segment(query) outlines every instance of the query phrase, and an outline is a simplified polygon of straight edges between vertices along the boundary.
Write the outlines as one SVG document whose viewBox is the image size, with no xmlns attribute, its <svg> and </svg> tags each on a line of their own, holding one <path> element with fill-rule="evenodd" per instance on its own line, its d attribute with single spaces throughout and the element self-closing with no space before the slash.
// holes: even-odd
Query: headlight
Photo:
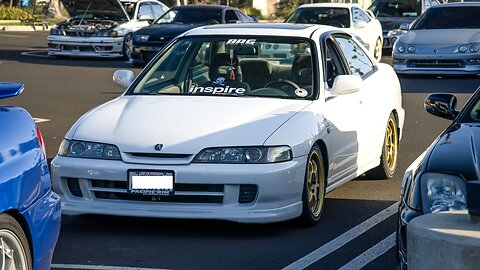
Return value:
<svg viewBox="0 0 480 270">
<path fill-rule="evenodd" d="M 116 160 L 121 160 L 120 152 L 117 146 L 113 145 L 100 143 L 71 140 L 63 140 L 60 146 L 58 154 L 59 156 L 63 156 L 81 158 L 101 159 Z"/>
<path fill-rule="evenodd" d="M 440 173 L 424 173 L 421 178 L 421 184 L 422 206 L 424 213 L 433 213 L 442 211 L 461 210 L 466 209 L 466 183 L 461 177 L 453 175 Z"/>
<path fill-rule="evenodd" d="M 56 28 L 51 28 L 50 33 L 50 35 L 64 35 L 64 33 L 62 29 Z"/>
<path fill-rule="evenodd" d="M 403 45 L 399 45 L 399 47 L 397 49 L 399 53 L 405 53 L 406 49 L 407 48 Z"/>
<path fill-rule="evenodd" d="M 479 45 L 474 44 L 476 45 L 472 45 L 469 47 L 469 51 L 473 53 L 478 52 L 480 48 Z"/>
<path fill-rule="evenodd" d="M 283 162 L 292 160 L 292 155 L 291 148 L 287 146 L 266 147 L 260 146 L 258 147 L 230 147 L 208 148 L 203 150 L 194 158 L 193 162 L 202 163 L 234 163 L 236 164 L 253 163 L 261 164 Z"/>
<path fill-rule="evenodd" d="M 466 45 L 463 45 L 459 47 L 458 50 L 459 52 L 463 53 L 467 52 L 468 48 Z"/>
<path fill-rule="evenodd" d="M 137 42 L 147 42 L 149 39 L 149 35 L 134 35 L 134 40 Z"/>
<path fill-rule="evenodd" d="M 98 37 L 116 37 L 118 36 L 118 32 L 116 31 L 100 31 L 95 33 L 91 36 Z"/>
<path fill-rule="evenodd" d="M 416 50 L 417 49 L 413 46 L 409 46 L 407 50 L 409 53 L 414 53 Z"/>
</svg>

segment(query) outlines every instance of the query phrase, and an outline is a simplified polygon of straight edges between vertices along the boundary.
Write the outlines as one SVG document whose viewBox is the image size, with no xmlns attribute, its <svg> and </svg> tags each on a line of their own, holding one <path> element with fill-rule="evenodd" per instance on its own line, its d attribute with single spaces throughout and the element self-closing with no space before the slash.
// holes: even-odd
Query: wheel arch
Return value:
<svg viewBox="0 0 480 270">
<path fill-rule="evenodd" d="M 328 149 L 325 143 L 322 139 L 318 139 L 315 143 L 320 148 L 324 165 L 325 171 L 324 169 L 325 176 L 325 180 L 328 182 L 329 163 L 328 153 Z"/>
</svg>

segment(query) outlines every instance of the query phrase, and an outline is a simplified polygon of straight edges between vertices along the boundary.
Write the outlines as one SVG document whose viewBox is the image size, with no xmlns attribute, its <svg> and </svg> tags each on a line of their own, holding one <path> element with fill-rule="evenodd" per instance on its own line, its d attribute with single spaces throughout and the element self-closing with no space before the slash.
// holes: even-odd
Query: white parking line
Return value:
<svg viewBox="0 0 480 270">
<path fill-rule="evenodd" d="M 113 266 L 93 265 L 89 265 L 69 264 L 52 264 L 50 269 L 66 269 L 87 270 L 166 270 L 168 269 L 147 268 L 131 267 Z"/>
<path fill-rule="evenodd" d="M 0 34 L 0 37 L 7 37 L 22 38 L 28 38 L 28 36 L 17 35 L 5 34 Z"/>
<path fill-rule="evenodd" d="M 338 269 L 340 270 L 358 270 L 362 268 L 392 248 L 396 245 L 395 233 L 393 233 L 375 245 L 351 261 Z"/>
<path fill-rule="evenodd" d="M 302 258 L 283 268 L 283 270 L 297 270 L 304 269 L 336 250 L 348 243 L 384 220 L 388 218 L 397 212 L 398 202 L 397 202 L 373 216 L 351 229 L 324 245 Z"/>
<path fill-rule="evenodd" d="M 48 122 L 52 120 L 49 119 L 37 118 L 33 118 L 36 124 L 37 123 Z"/>
</svg>

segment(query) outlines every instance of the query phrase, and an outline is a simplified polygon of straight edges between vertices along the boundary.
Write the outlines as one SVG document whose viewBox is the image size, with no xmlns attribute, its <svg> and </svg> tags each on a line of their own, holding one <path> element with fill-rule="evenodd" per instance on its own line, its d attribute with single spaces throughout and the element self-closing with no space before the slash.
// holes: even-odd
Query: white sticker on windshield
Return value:
<svg viewBox="0 0 480 270">
<path fill-rule="evenodd" d="M 226 43 L 226 45 L 255 45 L 256 41 L 256 39 L 229 39 Z"/>
<path fill-rule="evenodd" d="M 308 91 L 302 88 L 299 88 L 295 90 L 295 94 L 299 97 L 306 97 L 308 95 Z"/>
</svg>

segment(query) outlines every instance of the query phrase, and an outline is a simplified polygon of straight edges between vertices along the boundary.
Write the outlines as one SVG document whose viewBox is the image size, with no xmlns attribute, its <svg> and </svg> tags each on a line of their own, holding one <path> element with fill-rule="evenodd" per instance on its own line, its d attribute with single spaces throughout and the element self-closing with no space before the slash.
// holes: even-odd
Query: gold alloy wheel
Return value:
<svg viewBox="0 0 480 270">
<path fill-rule="evenodd" d="M 324 174 L 321 168 L 324 167 L 320 164 L 321 160 L 320 154 L 316 149 L 309 155 L 307 177 L 306 181 L 307 189 L 307 196 L 309 204 L 311 215 L 316 218 L 319 217 L 322 211 L 324 198 L 325 194 L 325 183 Z"/>
<path fill-rule="evenodd" d="M 397 130 L 395 118 L 391 116 L 388 121 L 387 129 L 385 137 L 385 156 L 388 167 L 392 173 L 395 169 L 397 161 L 398 138 L 398 132 Z"/>
</svg>

